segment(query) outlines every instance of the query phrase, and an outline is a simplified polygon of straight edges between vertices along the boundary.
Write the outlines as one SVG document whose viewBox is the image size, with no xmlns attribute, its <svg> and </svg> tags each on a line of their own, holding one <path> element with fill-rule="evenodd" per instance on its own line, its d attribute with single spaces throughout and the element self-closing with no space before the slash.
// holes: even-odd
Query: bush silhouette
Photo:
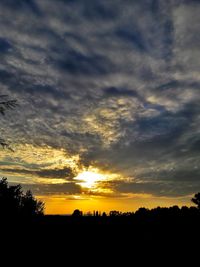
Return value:
<svg viewBox="0 0 200 267">
<path fill-rule="evenodd" d="M 81 212 L 79 209 L 75 209 L 73 212 L 72 216 L 76 217 L 80 217 L 83 216 L 82 210 Z"/>
<path fill-rule="evenodd" d="M 32 191 L 27 191 L 24 195 L 21 185 L 11 186 L 8 185 L 7 178 L 2 178 L 0 181 L 0 212 L 1 216 L 6 216 L 4 217 L 13 216 L 23 216 L 28 217 L 38 215 L 43 215 L 44 209 L 44 203 L 35 199 L 31 192 Z"/>
</svg>

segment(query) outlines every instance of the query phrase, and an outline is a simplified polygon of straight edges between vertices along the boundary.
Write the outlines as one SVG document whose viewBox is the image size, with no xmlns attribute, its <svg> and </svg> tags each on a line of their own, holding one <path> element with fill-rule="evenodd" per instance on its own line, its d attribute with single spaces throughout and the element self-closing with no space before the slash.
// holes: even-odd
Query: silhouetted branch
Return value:
<svg viewBox="0 0 200 267">
<path fill-rule="evenodd" d="M 13 109 L 18 106 L 17 100 L 13 99 L 8 99 L 8 96 L 6 95 L 0 95 L 0 114 L 4 116 L 5 115 L 5 111 L 9 109 Z M 3 146 L 1 147 L 6 148 L 12 151 L 13 151 L 13 150 L 8 143 L 4 138 L 0 137 L 0 146 Z"/>
</svg>

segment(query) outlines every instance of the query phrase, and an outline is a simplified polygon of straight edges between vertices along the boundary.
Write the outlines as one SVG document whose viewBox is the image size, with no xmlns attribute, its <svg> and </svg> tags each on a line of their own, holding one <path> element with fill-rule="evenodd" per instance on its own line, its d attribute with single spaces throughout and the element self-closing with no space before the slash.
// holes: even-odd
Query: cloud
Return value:
<svg viewBox="0 0 200 267">
<path fill-rule="evenodd" d="M 75 175 L 72 170 L 68 167 L 60 169 L 42 169 L 38 170 L 22 169 L 16 169 L 12 168 L 6 169 L 7 168 L 2 168 L 1 171 L 6 173 L 21 174 L 41 177 L 42 178 L 47 178 L 52 179 L 63 178 L 67 180 L 71 180 L 74 176 Z"/>
<path fill-rule="evenodd" d="M 95 55 L 89 56 L 84 55 L 75 51 L 69 51 L 64 55 L 64 59 L 59 60 L 57 61 L 57 65 L 58 69 L 64 72 L 75 75 L 102 75 L 108 73 L 110 68 L 112 67 L 111 63 L 105 58 L 102 56 Z"/>
<path fill-rule="evenodd" d="M 198 174 L 194 169 L 199 163 L 199 120 L 200 116 L 199 103 L 200 98 L 199 93 L 200 84 L 199 73 L 199 15 L 200 8 L 199 1 L 176 0 L 172 1 L 151 0 L 133 1 L 126 0 L 106 1 L 74 1 L 32 0 L 26 1 L 2 0 L 0 4 L 1 27 L 0 40 L 0 84 L 1 94 L 6 94 L 18 99 L 20 105 L 13 114 L 11 110 L 0 121 L 1 135 L 8 138 L 15 146 L 28 144 L 28 150 L 34 147 L 41 153 L 40 147 L 48 147 L 53 151 L 63 150 L 72 156 L 80 155 L 80 164 L 91 165 L 120 174 L 122 177 L 139 180 L 141 185 L 132 183 L 118 186 L 117 191 L 143 191 L 158 195 L 169 195 L 172 189 L 174 195 L 179 195 L 181 190 L 185 194 L 199 189 Z M 38 165 L 34 156 L 28 164 L 25 159 L 25 151 L 20 153 L 16 152 L 24 165 L 21 169 L 13 168 L 13 173 L 24 175 L 28 174 L 43 177 L 65 178 L 66 173 L 71 177 L 70 169 L 64 165 L 60 167 L 46 159 L 51 169 Z M 5 171 L 13 162 L 12 158 L 1 157 Z M 180 188 L 175 186 L 173 190 L 166 181 L 176 182 L 182 180 L 186 181 Z M 171 172 L 175 167 L 176 171 Z"/>
<path fill-rule="evenodd" d="M 171 182 L 162 183 L 148 182 L 144 183 L 124 182 L 114 182 L 106 184 L 107 189 L 109 186 L 113 190 L 115 190 L 115 195 L 119 197 L 122 196 L 122 197 L 127 195 L 134 194 L 145 194 L 158 197 L 167 197 L 171 198 L 175 197 L 190 196 L 193 194 L 196 189 L 200 190 L 200 183 L 192 185 L 192 186 L 186 182 L 176 183 L 175 184 Z"/>
<path fill-rule="evenodd" d="M 80 186 L 74 183 L 62 183 L 58 184 L 22 184 L 22 187 L 24 191 L 29 190 L 31 189 L 34 195 L 39 196 L 43 196 L 48 195 L 52 196 L 53 195 L 80 195 L 82 191 Z"/>
<path fill-rule="evenodd" d="M 6 39 L 2 38 L 0 38 L 0 53 L 3 54 L 9 52 L 10 49 L 11 51 L 12 46 L 11 45 Z"/>
<path fill-rule="evenodd" d="M 114 96 L 118 97 L 122 96 L 123 98 L 123 96 L 132 97 L 137 97 L 135 98 L 139 97 L 137 92 L 135 91 L 124 88 L 108 87 L 109 88 L 105 88 L 104 91 L 107 96 L 116 97 Z"/>
</svg>

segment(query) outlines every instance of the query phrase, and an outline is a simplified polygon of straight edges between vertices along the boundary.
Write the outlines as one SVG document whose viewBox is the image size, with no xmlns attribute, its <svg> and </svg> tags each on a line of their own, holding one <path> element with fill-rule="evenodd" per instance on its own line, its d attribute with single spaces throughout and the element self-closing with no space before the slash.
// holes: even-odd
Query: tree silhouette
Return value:
<svg viewBox="0 0 200 267">
<path fill-rule="evenodd" d="M 7 95 L 0 95 L 0 114 L 4 116 L 6 111 L 6 110 L 15 108 L 17 105 L 17 100 L 11 99 L 9 99 Z M 4 138 L 0 137 L 0 144 L 3 148 L 7 148 L 11 150 L 12 150 L 9 145 L 5 140 Z"/>
<path fill-rule="evenodd" d="M 23 216 L 28 217 L 38 215 L 42 215 L 44 211 L 44 203 L 35 199 L 31 192 L 32 191 L 27 191 L 24 195 L 21 185 L 9 186 L 7 180 L 7 178 L 2 178 L 0 181 L 0 214 L 3 216 Z"/>
<path fill-rule="evenodd" d="M 7 215 L 11 214 L 15 215 L 19 214 L 20 210 L 20 203 L 22 195 L 21 185 L 13 186 L 8 186 L 7 180 L 6 178 L 2 178 L 0 181 L 0 213 L 3 215 Z"/>
<path fill-rule="evenodd" d="M 191 199 L 192 202 L 197 205 L 197 206 L 200 211 L 200 193 L 197 193 L 193 196 L 195 197 Z"/>
<path fill-rule="evenodd" d="M 43 214 L 44 208 L 44 203 L 41 201 L 36 200 L 29 189 L 23 196 L 21 200 L 21 209 L 22 215 L 26 216 L 41 215 Z"/>
<path fill-rule="evenodd" d="M 82 211 L 78 210 L 80 209 L 75 209 L 72 214 L 72 216 L 77 217 L 81 217 L 83 215 Z"/>
</svg>

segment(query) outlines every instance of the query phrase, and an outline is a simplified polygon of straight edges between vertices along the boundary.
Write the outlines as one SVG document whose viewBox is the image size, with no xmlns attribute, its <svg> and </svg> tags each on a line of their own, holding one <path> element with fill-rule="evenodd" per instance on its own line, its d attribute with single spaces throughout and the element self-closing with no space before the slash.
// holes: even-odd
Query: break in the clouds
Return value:
<svg viewBox="0 0 200 267">
<path fill-rule="evenodd" d="M 61 179 L 60 184 L 40 185 L 40 194 L 54 193 L 80 192 L 80 188 L 73 179 L 75 170 L 63 160 L 65 152 L 72 156 L 80 155 L 77 162 L 82 169 L 91 166 L 119 175 L 123 178 L 103 183 L 106 187 L 112 189 L 115 194 L 134 193 L 144 193 L 160 196 L 174 196 L 187 195 L 200 190 L 200 121 L 200 74 L 200 27 L 200 1 L 173 0 L 169 1 L 157 0 L 100 0 L 89 1 L 75 0 L 0 0 L 0 86 L 1 94 L 6 94 L 17 99 L 20 105 L 15 111 L 9 111 L 5 117 L 1 119 L 1 136 L 6 137 L 16 147 L 24 145 L 29 151 L 21 150 L 18 155 L 4 152 L 1 157 L 1 172 L 16 177 L 26 185 L 25 176 L 32 177 Z M 39 160 L 41 149 L 55 151 L 62 151 L 61 163 L 48 159 L 55 156 L 51 152 L 41 164 Z M 34 146 L 36 156 L 30 155 Z M 63 184 L 63 179 L 68 182 Z"/>
</svg>

